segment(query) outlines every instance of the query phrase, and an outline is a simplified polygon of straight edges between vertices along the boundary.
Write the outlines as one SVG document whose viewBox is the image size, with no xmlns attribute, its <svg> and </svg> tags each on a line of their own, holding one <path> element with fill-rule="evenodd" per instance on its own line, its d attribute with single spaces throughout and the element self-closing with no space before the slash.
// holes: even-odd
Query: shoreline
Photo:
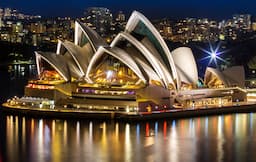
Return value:
<svg viewBox="0 0 256 162">
<path fill-rule="evenodd" d="M 94 111 L 74 109 L 61 108 L 55 109 L 49 109 L 31 108 L 18 106 L 14 106 L 4 103 L 0 109 L 4 114 L 17 115 L 21 115 L 30 117 L 45 118 L 78 119 L 90 119 L 113 120 L 137 121 L 153 120 L 185 118 L 205 116 L 238 113 L 245 113 L 256 112 L 256 103 L 251 103 L 240 105 L 235 105 L 222 107 L 200 108 L 194 109 L 190 108 L 184 109 L 175 109 L 164 111 L 142 112 L 129 112 L 107 111 Z"/>
</svg>

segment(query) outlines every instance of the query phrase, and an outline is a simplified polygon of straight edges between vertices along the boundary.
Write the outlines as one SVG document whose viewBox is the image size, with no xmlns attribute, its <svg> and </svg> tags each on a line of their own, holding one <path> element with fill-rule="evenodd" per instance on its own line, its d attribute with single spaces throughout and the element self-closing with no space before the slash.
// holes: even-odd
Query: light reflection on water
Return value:
<svg viewBox="0 0 256 162">
<path fill-rule="evenodd" d="M 104 161 L 118 162 L 123 161 L 129 162 L 140 161 L 148 161 L 163 162 L 167 161 L 178 162 L 210 162 L 230 161 L 233 162 L 256 161 L 255 151 L 256 149 L 256 114 L 252 113 L 215 116 L 151 122 L 134 122 L 130 123 L 110 121 L 74 121 L 64 120 L 36 119 L 13 116 L 3 116 L 0 111 L 0 162 L 16 162 L 20 161 L 29 162 L 38 162 L 51 161 L 55 162 Z M 1 96 L 3 101 L 15 95 L 22 95 L 24 86 L 27 82 L 27 79 L 35 75 L 35 66 L 31 66 L 15 65 L 9 69 L 9 73 L 1 72 L 2 79 Z"/>
<path fill-rule="evenodd" d="M 178 162 L 210 162 L 230 161 L 233 162 L 256 161 L 255 151 L 256 149 L 256 113 L 226 115 L 196 118 L 163 121 L 130 123 L 110 121 L 74 121 L 62 120 L 36 119 L 13 116 L 3 116 L 0 111 L 0 162 L 16 162 L 20 161 L 29 162 L 38 162 L 51 161 L 55 162 L 104 161 L 118 162 L 123 161 L 129 162 L 140 161 L 150 161 L 163 162 L 167 161 Z M 15 95 L 22 95 L 24 87 L 27 83 L 27 79 L 35 77 L 36 69 L 35 65 L 14 65 L 9 67 L 8 73 L 1 71 L 1 102 Z"/>
<path fill-rule="evenodd" d="M 14 65 L 9 65 L 8 68 L 8 72 L 11 79 L 28 78 L 30 78 L 36 76 L 36 65 L 34 64 L 12 64 Z"/>
<path fill-rule="evenodd" d="M 37 71 L 36 70 L 36 65 L 32 64 L 12 64 L 14 65 L 9 65 L 5 67 L 5 66 L 0 68 L 1 83 L 0 86 L 1 91 L 0 92 L 0 103 L 6 102 L 6 100 L 13 97 L 14 96 L 19 96 L 19 97 L 23 96 L 24 92 L 24 87 L 27 83 L 29 79 L 35 79 Z"/>
<path fill-rule="evenodd" d="M 17 161 L 37 161 L 41 162 L 48 161 L 60 162 L 77 161 L 124 161 L 128 162 L 141 161 L 170 161 L 174 162 L 185 161 L 193 162 L 206 161 L 212 161 L 216 162 L 225 161 L 256 161 L 254 154 L 256 147 L 256 124 L 256 114 L 252 113 L 248 114 L 237 114 L 185 119 L 149 122 L 128 123 L 111 121 L 74 121 L 64 120 L 36 119 L 13 116 L 1 116 L 1 126 L 0 161 L 16 162 Z"/>
</svg>

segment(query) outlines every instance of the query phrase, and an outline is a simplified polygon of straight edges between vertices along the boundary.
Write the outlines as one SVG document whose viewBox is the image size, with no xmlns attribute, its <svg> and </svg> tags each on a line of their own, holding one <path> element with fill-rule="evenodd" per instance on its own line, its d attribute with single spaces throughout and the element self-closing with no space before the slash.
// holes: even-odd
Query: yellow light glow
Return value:
<svg viewBox="0 0 256 162">
<path fill-rule="evenodd" d="M 122 76 L 123 74 L 124 73 L 120 70 L 118 73 L 118 76 Z"/>
</svg>

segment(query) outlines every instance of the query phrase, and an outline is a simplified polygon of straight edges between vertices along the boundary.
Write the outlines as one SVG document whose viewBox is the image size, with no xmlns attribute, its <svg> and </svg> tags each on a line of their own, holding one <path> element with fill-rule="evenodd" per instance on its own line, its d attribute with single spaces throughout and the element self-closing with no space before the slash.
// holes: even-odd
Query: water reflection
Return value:
<svg viewBox="0 0 256 162">
<path fill-rule="evenodd" d="M 6 102 L 6 100 L 14 96 L 23 96 L 24 92 L 24 86 L 27 84 L 28 80 L 28 79 L 32 79 L 36 77 L 36 65 L 30 64 L 17 64 L 13 65 L 10 65 L 6 67 L 2 67 L 1 71 L 0 69 L 1 82 L 0 87 L 1 91 L 0 92 L 1 96 L 0 99 L 0 103 Z"/>
<path fill-rule="evenodd" d="M 34 64 L 12 64 L 14 65 L 9 65 L 8 68 L 8 72 L 11 79 L 13 79 L 28 78 L 35 77 L 36 75 L 36 65 Z"/>
<path fill-rule="evenodd" d="M 256 114 L 251 113 L 249 114 L 239 114 L 186 119 L 162 121 L 150 122 L 127 123 L 110 121 L 73 121 L 63 120 L 35 119 L 13 116 L 5 116 L 1 117 L 1 125 L 2 131 L 0 135 L 1 139 L 0 148 L 0 162 L 5 161 L 11 162 L 22 161 L 37 161 L 41 162 L 48 161 L 60 162 L 71 161 L 124 161 L 128 162 L 139 161 L 170 161 L 174 162 L 183 161 L 197 162 L 202 161 L 212 161 L 216 162 L 221 161 L 255 161 L 254 151 L 256 148 L 256 131 Z"/>
</svg>

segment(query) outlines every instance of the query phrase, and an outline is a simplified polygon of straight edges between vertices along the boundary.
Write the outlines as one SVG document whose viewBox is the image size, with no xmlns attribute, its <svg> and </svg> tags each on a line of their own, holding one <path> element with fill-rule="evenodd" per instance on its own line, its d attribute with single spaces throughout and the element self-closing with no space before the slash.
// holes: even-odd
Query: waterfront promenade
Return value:
<svg viewBox="0 0 256 162">
<path fill-rule="evenodd" d="M 237 102 L 232 105 L 224 106 L 216 106 L 218 107 L 211 106 L 196 108 L 176 108 L 168 110 L 157 111 L 147 112 L 136 112 L 114 111 L 104 111 L 72 108 L 56 107 L 54 109 L 48 108 L 38 108 L 19 105 L 11 105 L 8 103 L 4 103 L 1 109 L 4 113 L 9 113 L 19 115 L 36 117 L 49 118 L 63 118 L 86 119 L 99 119 L 120 120 L 118 119 L 125 120 L 150 120 L 170 118 L 185 118 L 199 116 L 216 115 L 220 114 L 237 113 L 241 113 L 256 112 L 256 102 Z"/>
</svg>

